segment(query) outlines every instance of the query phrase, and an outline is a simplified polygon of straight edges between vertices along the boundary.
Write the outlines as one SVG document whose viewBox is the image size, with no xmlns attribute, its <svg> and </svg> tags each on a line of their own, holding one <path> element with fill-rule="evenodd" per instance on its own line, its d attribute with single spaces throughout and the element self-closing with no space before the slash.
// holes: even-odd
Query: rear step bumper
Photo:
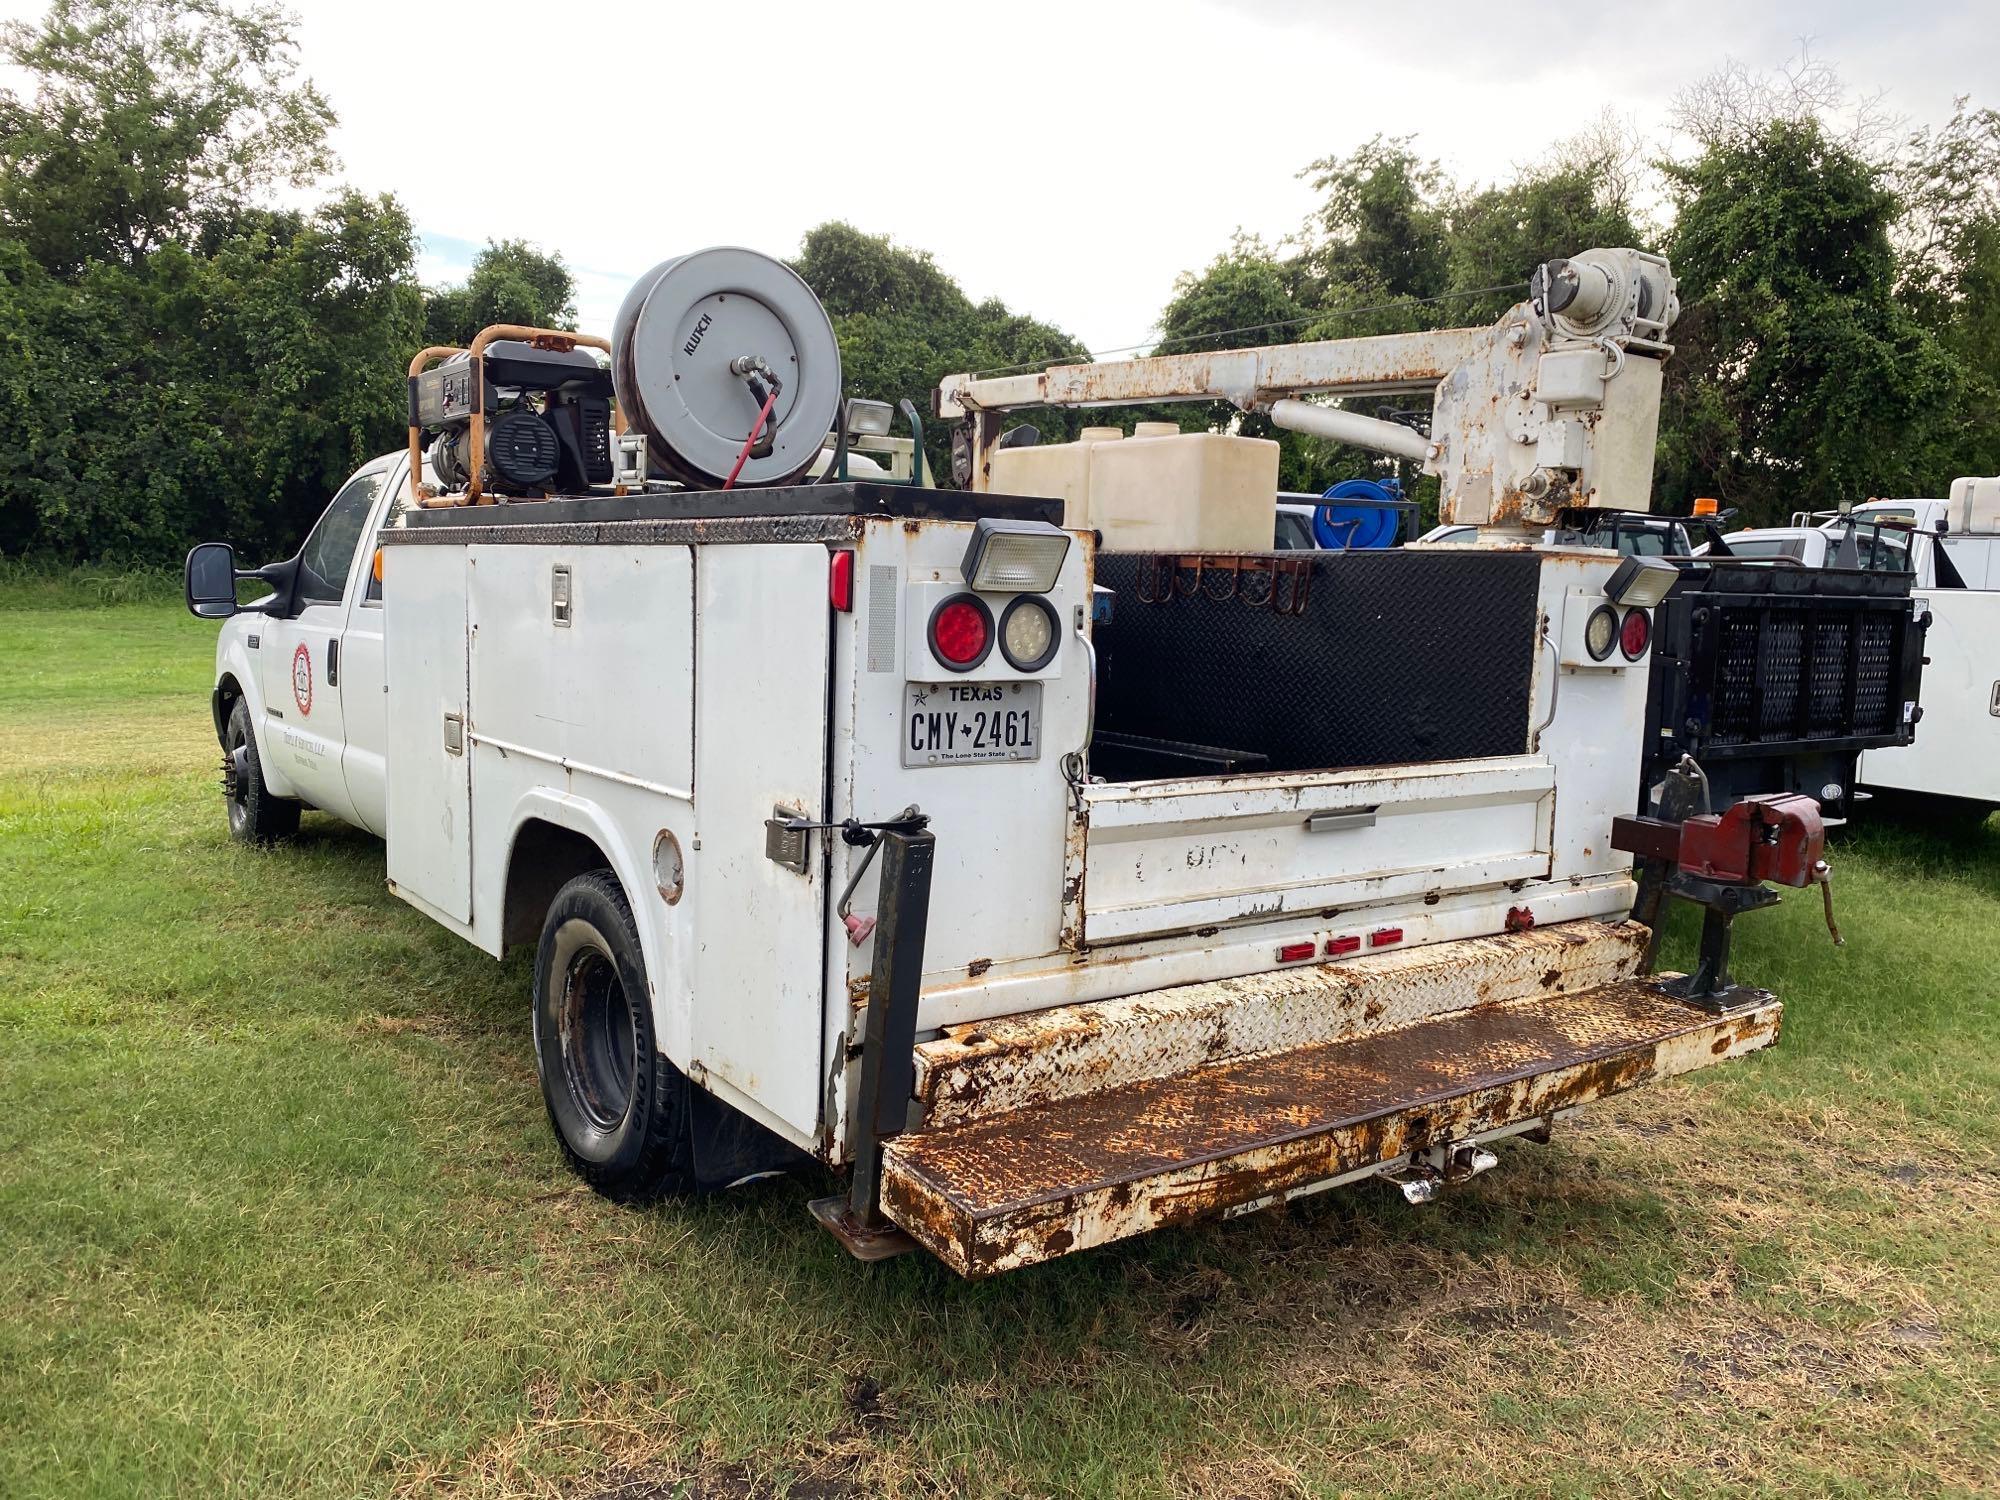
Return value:
<svg viewBox="0 0 2000 1500">
<path fill-rule="evenodd" d="M 1719 1018 L 1659 993 L 1650 980 L 1627 979 L 1569 993 L 1478 1005 L 1389 1030 L 1224 1061 L 898 1137 L 885 1144 L 881 1193 L 887 1216 L 963 1276 L 984 1276 L 1279 1196 L 1439 1145 L 1484 1134 L 1758 1050 L 1776 1041 L 1782 1008 L 1775 1000 Z"/>
</svg>

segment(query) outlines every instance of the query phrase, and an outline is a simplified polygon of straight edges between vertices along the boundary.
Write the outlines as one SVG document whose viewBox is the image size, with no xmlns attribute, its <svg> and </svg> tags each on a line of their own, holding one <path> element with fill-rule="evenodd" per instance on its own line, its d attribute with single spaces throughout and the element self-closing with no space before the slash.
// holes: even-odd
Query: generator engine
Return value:
<svg viewBox="0 0 2000 1500">
<path fill-rule="evenodd" d="M 559 349 L 524 340 L 499 339 L 487 345 L 477 360 L 463 351 L 410 377 L 410 425 L 434 434 L 427 451 L 430 464 L 446 492 L 465 487 L 472 472 L 473 413 L 482 412 L 481 480 L 484 490 L 512 496 L 572 493 L 612 481 L 611 408 L 613 381 L 609 370 L 581 348 Z"/>
</svg>

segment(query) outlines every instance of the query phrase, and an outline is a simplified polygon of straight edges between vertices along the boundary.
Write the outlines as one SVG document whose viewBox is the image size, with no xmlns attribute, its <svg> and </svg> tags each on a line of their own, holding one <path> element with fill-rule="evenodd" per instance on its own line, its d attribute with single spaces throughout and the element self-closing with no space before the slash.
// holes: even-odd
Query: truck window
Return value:
<svg viewBox="0 0 2000 1500">
<path fill-rule="evenodd" d="M 1316 547 L 1309 518 L 1294 512 L 1280 510 L 1276 516 L 1275 545 L 1276 550 L 1310 550 Z"/>
<path fill-rule="evenodd" d="M 1736 557 L 1753 559 L 1786 557 L 1803 560 L 1807 541 L 1802 538 L 1788 538 L 1726 539 L 1730 553 Z"/>
<path fill-rule="evenodd" d="M 1861 567 L 1868 571 L 1902 572 L 1910 570 L 1909 543 L 1907 538 L 1882 534 L 1872 537 L 1860 537 Z"/>
<path fill-rule="evenodd" d="M 337 602 L 343 597 L 363 528 L 386 474 L 385 469 L 378 467 L 358 473 L 335 497 L 308 538 L 301 552 L 299 590 L 301 598 L 315 602 Z"/>
<path fill-rule="evenodd" d="M 404 469 L 400 483 L 384 512 L 379 529 L 386 530 L 403 526 L 405 514 L 413 503 L 408 470 Z M 363 565 L 370 569 L 361 603 L 380 607 L 382 596 L 382 582 L 374 572 L 375 550 L 372 546 Z"/>
<path fill-rule="evenodd" d="M 1686 555 L 1686 545 L 1676 545 L 1672 535 L 1658 530 L 1621 528 L 1616 535 L 1616 549 L 1624 556 L 1651 556 Z"/>
</svg>

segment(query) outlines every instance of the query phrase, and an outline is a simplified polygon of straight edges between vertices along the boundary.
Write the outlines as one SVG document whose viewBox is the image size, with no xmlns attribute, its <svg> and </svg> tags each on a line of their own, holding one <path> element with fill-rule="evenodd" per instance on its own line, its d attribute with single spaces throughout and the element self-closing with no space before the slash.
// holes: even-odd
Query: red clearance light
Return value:
<svg viewBox="0 0 2000 1500">
<path fill-rule="evenodd" d="M 1336 936 L 1326 943 L 1326 951 L 1329 956 L 1341 956 L 1359 951 L 1362 941 L 1358 934 Z"/>
<path fill-rule="evenodd" d="M 1368 935 L 1368 942 L 1371 947 L 1378 947 L 1401 942 L 1404 935 L 1402 927 L 1397 927 L 1385 927 L 1375 930 Z"/>
<path fill-rule="evenodd" d="M 851 612 L 853 607 L 854 563 L 855 555 L 852 550 L 836 550 L 831 555 L 829 578 L 829 600 L 832 608 L 839 612 Z"/>
<path fill-rule="evenodd" d="M 1627 660 L 1635 661 L 1645 653 L 1650 642 L 1650 618 L 1643 608 L 1633 608 L 1625 615 L 1620 633 L 1620 650 Z"/>
<path fill-rule="evenodd" d="M 928 633 L 933 654 L 941 664 L 954 671 L 968 671 L 979 665 L 990 652 L 993 642 L 993 621 L 990 609 L 974 594 L 958 594 L 943 600 L 932 613 Z"/>
<path fill-rule="evenodd" d="M 1316 952 L 1316 944 L 1310 941 L 1285 944 L 1278 951 L 1278 959 L 1282 962 L 1294 962 L 1312 958 Z"/>
</svg>

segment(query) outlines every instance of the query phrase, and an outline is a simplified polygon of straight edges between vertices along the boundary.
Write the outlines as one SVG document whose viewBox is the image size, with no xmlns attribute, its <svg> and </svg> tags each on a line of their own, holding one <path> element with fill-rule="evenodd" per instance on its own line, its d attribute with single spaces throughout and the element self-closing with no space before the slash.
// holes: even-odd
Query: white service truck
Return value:
<svg viewBox="0 0 2000 1500">
<path fill-rule="evenodd" d="M 1913 573 L 1916 614 L 1928 617 L 1918 733 L 1909 746 L 1869 749 L 1861 757 L 1857 782 L 1868 791 L 1980 818 L 2000 808 L 2000 478 L 1962 477 L 1953 482 L 1949 498 L 1872 499 L 1843 512 L 1795 515 L 1791 525 L 1728 533 L 1724 542 L 1737 557 L 1788 559 L 1808 568 L 1852 568 Z"/>
<path fill-rule="evenodd" d="M 1673 286 L 1662 260 L 1601 250 L 1543 268 L 1532 295 L 1493 327 L 945 381 L 938 414 L 959 421 L 959 489 L 801 479 L 843 418 L 836 344 L 815 298 L 780 263 L 728 248 L 671 260 L 634 287 L 600 363 L 578 335 L 507 327 L 412 362 L 410 449 L 370 462 L 339 491 L 295 559 L 245 574 L 222 543 L 189 556 L 189 607 L 222 618 L 213 703 L 233 833 L 278 839 L 310 806 L 385 836 L 390 888 L 484 952 L 537 948 L 528 1022 L 555 1139 L 587 1181 L 625 1200 L 724 1183 L 808 1157 L 851 1173 L 847 1191 L 812 1207 L 863 1258 L 923 1245 L 964 1275 L 987 1275 L 1148 1230 L 1382 1175 L 1422 1202 L 1588 1101 L 1755 1051 L 1776 1039 L 1780 1004 L 1727 974 L 1728 913 L 1762 902 L 1774 852 L 1819 873 L 1817 822 L 1787 807 L 1746 805 L 1704 820 L 1700 861 L 1663 825 L 1639 836 L 1679 891 L 1723 913 L 1694 978 L 1649 976 L 1625 814 L 1645 715 L 1649 613 L 1672 572 L 1604 550 L 1500 547 L 1367 554 L 1116 550 L 1066 521 L 1063 501 L 992 493 L 982 482 L 1011 406 L 1225 397 L 1409 455 L 1411 432 L 1298 398 L 1320 392 L 1430 391 L 1439 407 L 1419 460 L 1442 479 L 1447 519 L 1540 529 L 1562 504 L 1644 504 Z"/>
</svg>

